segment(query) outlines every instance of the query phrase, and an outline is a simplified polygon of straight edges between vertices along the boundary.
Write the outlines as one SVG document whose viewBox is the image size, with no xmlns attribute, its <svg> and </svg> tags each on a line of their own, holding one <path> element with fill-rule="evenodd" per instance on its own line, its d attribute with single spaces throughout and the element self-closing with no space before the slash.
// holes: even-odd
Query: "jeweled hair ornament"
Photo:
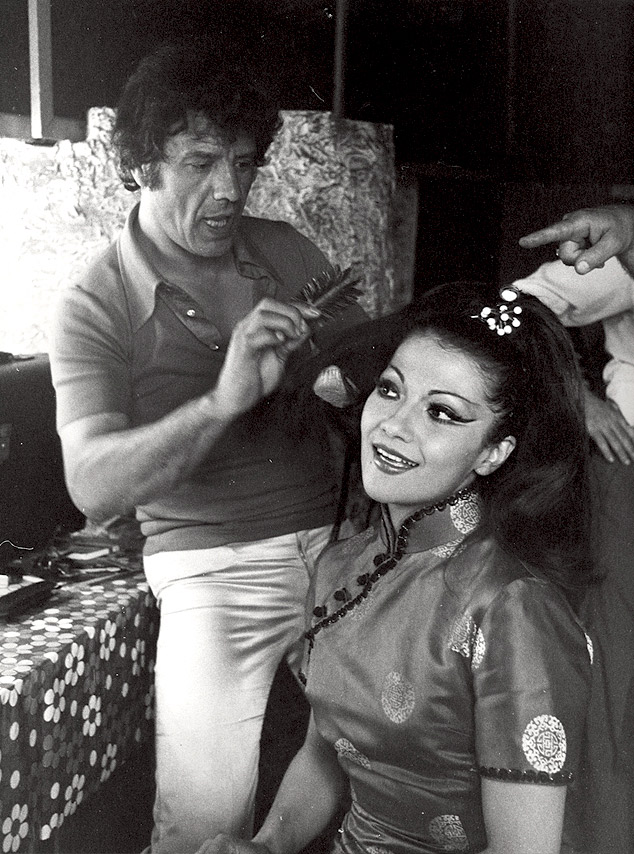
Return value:
<svg viewBox="0 0 634 854">
<path fill-rule="evenodd" d="M 518 299 L 519 291 L 513 287 L 508 287 L 500 290 L 500 303 L 493 307 L 489 306 L 483 307 L 478 315 L 472 315 L 473 319 L 478 319 L 485 323 L 493 331 L 502 336 L 510 333 L 521 325 L 519 317 L 522 313 L 522 307 L 519 305 L 510 305 Z"/>
</svg>

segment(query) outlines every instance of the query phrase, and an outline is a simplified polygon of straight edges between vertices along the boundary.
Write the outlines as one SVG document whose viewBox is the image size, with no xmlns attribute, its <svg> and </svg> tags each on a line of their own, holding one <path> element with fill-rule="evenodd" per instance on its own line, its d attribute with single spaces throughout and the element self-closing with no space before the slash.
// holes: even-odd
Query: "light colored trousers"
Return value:
<svg viewBox="0 0 634 854">
<path fill-rule="evenodd" d="M 250 839 L 252 830 L 261 731 L 267 700 L 276 670 L 284 655 L 296 673 L 301 657 L 307 592 L 315 561 L 329 539 L 329 526 L 250 543 L 240 543 L 211 549 L 161 553 L 144 558 L 146 576 L 160 607 L 160 624 L 155 675 L 156 693 L 156 794 L 151 854 L 189 854 L 197 851 L 202 842 L 222 831 Z"/>
</svg>

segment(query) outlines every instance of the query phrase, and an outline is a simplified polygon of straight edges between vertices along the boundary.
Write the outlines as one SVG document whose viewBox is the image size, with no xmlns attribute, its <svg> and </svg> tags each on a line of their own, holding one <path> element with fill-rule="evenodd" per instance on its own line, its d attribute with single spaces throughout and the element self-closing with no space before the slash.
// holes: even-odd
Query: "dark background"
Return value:
<svg viewBox="0 0 634 854">
<path fill-rule="evenodd" d="M 463 275 L 507 277 L 530 270 L 541 258 L 515 249 L 518 236 L 581 204 L 610 201 L 618 188 L 634 183 L 634 115 L 632 99 L 632 68 L 634 61 L 634 0 L 348 0 L 344 115 L 350 118 L 394 124 L 397 164 L 404 177 L 419 181 L 420 198 L 417 272 L 428 282 Z M 115 106 L 122 86 L 138 59 L 166 39 L 211 31 L 276 81 L 284 109 L 332 109 L 336 7 L 331 0 L 51 0 L 55 114 L 81 120 L 90 106 Z M 0 111 L 29 114 L 27 0 L 0 0 Z"/>
</svg>

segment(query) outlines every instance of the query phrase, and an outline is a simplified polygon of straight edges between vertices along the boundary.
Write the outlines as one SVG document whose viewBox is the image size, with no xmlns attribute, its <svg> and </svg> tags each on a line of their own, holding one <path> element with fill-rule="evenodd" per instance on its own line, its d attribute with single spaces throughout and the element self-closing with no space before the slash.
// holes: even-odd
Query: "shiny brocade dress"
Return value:
<svg viewBox="0 0 634 854">
<path fill-rule="evenodd" d="M 351 787 L 351 804 L 334 843 L 335 854 L 420 854 L 426 852 L 481 852 L 487 845 L 481 803 L 480 778 L 558 785 L 572 785 L 578 761 L 591 678 L 592 644 L 559 589 L 502 552 L 489 540 L 461 547 L 463 536 L 477 524 L 478 500 L 472 495 L 424 519 L 426 550 L 422 550 L 422 523 L 405 520 L 410 532 L 392 530 L 387 512 L 378 526 L 328 548 L 318 564 L 316 596 L 303 672 L 318 731 L 334 748 Z"/>
</svg>

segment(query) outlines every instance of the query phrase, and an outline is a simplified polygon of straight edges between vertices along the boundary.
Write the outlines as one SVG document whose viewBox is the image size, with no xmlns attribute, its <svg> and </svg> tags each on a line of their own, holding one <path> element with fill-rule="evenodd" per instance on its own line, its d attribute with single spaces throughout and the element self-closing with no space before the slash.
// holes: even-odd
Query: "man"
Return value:
<svg viewBox="0 0 634 854">
<path fill-rule="evenodd" d="M 529 277 L 515 283 L 520 289 L 535 295 L 555 311 L 567 326 L 602 321 L 608 361 L 604 369 L 605 400 L 586 392 L 586 424 L 601 454 L 591 454 L 591 482 L 594 499 L 594 560 L 600 584 L 590 586 L 580 612 L 593 641 L 595 659 L 593 687 L 589 709 L 583 773 L 571 796 L 578 818 L 576 844 L 584 854 L 629 854 L 634 848 L 634 720 L 631 711 L 634 700 L 634 682 L 631 663 L 634 655 L 634 577 L 632 557 L 634 542 L 634 279 L 634 207 L 617 205 L 574 211 L 560 221 L 519 240 L 527 248 L 557 242 L 559 260 L 543 265 Z"/>
<path fill-rule="evenodd" d="M 51 358 L 67 482 L 72 497 L 87 517 L 101 519 L 135 509 L 145 537 L 144 568 L 162 611 L 156 668 L 157 789 L 152 854 L 187 854 L 220 830 L 250 836 L 261 727 L 270 686 L 280 659 L 295 656 L 303 628 L 304 602 L 315 560 L 328 538 L 337 498 L 331 451 L 322 425 L 313 417 L 292 428 L 295 412 L 280 412 L 274 395 L 289 361 L 308 349 L 309 325 L 320 313 L 291 300 L 304 284 L 328 265 L 323 253 L 288 225 L 241 215 L 256 171 L 279 125 L 278 110 L 235 65 L 224 67 L 208 49 L 190 43 L 163 48 L 141 62 L 124 89 L 113 134 L 126 187 L 140 190 L 140 198 L 117 241 L 62 298 L 56 321 Z M 357 322 L 364 316 L 359 308 L 338 324 Z"/>
<path fill-rule="evenodd" d="M 557 260 L 543 264 L 528 277 L 513 282 L 518 289 L 536 296 L 550 308 L 567 327 L 581 327 L 600 322 L 603 328 L 603 347 L 609 358 L 602 371 L 604 393 L 598 395 L 587 384 L 584 390 L 587 431 L 607 461 L 612 463 L 617 459 L 626 466 L 634 461 L 634 280 L 616 258 L 609 258 L 603 266 L 580 276 L 573 266 L 567 266 Z"/>
</svg>

